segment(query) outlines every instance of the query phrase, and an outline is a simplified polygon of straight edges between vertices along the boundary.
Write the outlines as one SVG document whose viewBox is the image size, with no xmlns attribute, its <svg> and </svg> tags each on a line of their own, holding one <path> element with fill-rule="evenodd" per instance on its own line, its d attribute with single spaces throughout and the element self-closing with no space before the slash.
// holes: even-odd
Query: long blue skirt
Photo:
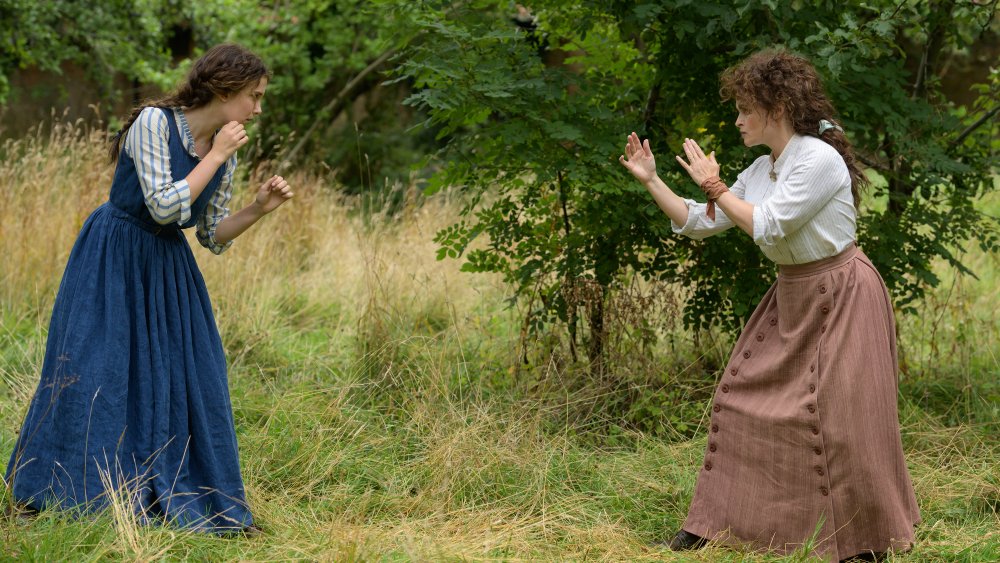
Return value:
<svg viewBox="0 0 1000 563">
<path fill-rule="evenodd" d="M 41 378 L 6 472 L 16 500 L 38 509 L 53 506 L 88 510 L 104 508 L 112 500 L 129 503 L 141 518 L 210 531 L 241 529 L 252 524 L 241 477 L 224 354 L 204 282 L 188 244 L 178 229 L 156 232 L 111 204 L 104 204 L 88 218 L 71 253 L 54 306 Z"/>
</svg>

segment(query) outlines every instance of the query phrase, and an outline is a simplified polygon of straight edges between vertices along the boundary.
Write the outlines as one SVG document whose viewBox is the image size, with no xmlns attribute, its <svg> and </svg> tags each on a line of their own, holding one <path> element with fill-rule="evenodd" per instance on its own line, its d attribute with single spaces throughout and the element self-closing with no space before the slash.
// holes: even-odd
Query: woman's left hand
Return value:
<svg viewBox="0 0 1000 563">
<path fill-rule="evenodd" d="M 269 213 L 294 196 L 287 182 L 283 177 L 275 175 L 262 184 L 257 193 L 255 202 L 260 208 L 264 214 Z"/>
<path fill-rule="evenodd" d="M 694 139 L 685 139 L 683 147 L 688 160 L 686 161 L 680 156 L 676 156 L 677 160 L 699 186 L 707 179 L 719 175 L 720 167 L 716 161 L 714 151 L 707 157 Z"/>
</svg>

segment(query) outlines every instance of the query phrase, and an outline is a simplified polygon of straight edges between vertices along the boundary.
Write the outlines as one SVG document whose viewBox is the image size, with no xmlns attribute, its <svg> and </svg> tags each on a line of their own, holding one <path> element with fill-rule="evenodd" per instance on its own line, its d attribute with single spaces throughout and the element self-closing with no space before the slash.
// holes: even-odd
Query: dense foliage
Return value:
<svg viewBox="0 0 1000 563">
<path fill-rule="evenodd" d="M 166 88 L 182 76 L 188 59 L 217 41 L 238 41 L 261 53 L 275 71 L 249 160 L 332 167 L 349 190 L 370 191 L 436 171 L 426 188 L 459 187 L 471 196 L 464 220 L 438 234 L 442 256 L 465 256 L 467 270 L 502 272 L 526 307 L 525 335 L 554 324 L 566 327 L 570 350 L 584 344 L 592 361 L 601 361 L 614 299 L 631 273 L 653 280 L 679 281 L 692 290 L 682 317 L 689 327 L 739 327 L 773 277 L 773 268 L 745 236 L 735 230 L 699 244 L 676 236 L 649 196 L 615 162 L 629 130 L 651 139 L 664 179 L 681 195 L 697 198 L 700 192 L 671 160 L 686 135 L 717 151 L 729 179 L 761 152 L 744 150 L 733 125 L 734 109 L 718 100 L 718 73 L 754 50 L 779 45 L 812 57 L 824 77 L 847 130 L 876 182 L 862 209 L 860 242 L 881 270 L 899 306 L 909 305 L 937 282 L 929 263 L 940 256 L 961 268 L 961 258 L 952 252 L 971 241 L 996 249 L 996 221 L 977 212 L 974 203 L 994 185 L 1000 81 L 997 68 L 971 75 L 973 93 L 955 91 L 957 68 L 994 65 L 998 39 L 997 2 L 957 1 L 841 3 L 834 0 L 750 0 L 720 4 L 685 0 L 532 2 L 531 11 L 501 0 L 420 1 L 300 0 L 129 0 L 102 2 L 0 0 L 0 104 L 8 94 L 8 77 L 16 68 L 35 67 L 56 71 L 67 62 L 84 66 L 108 98 L 115 95 L 115 76 Z"/>
<path fill-rule="evenodd" d="M 170 67 L 170 58 L 166 46 L 168 25 L 180 18 L 175 3 L 159 0 L 90 3 L 66 1 L 0 0 L 0 105 L 4 104 L 10 93 L 9 77 L 15 69 L 31 67 L 60 73 L 63 63 L 75 63 L 86 69 L 88 75 L 101 90 L 101 101 L 109 99 L 114 92 L 114 79 L 120 75 L 162 85 L 165 79 L 164 70 Z"/>
<path fill-rule="evenodd" d="M 198 26 L 197 41 L 203 47 L 224 41 L 238 41 L 260 54 L 275 71 L 260 121 L 261 142 L 252 158 L 287 158 L 295 164 L 322 162 L 340 171 L 345 185 L 354 190 L 383 188 L 386 174 L 396 179 L 408 177 L 410 164 L 419 158 L 415 148 L 425 137 L 405 133 L 412 118 L 399 114 L 404 90 L 382 87 L 383 72 L 394 45 L 407 39 L 398 35 L 367 1 L 355 0 L 292 0 L 278 3 L 255 0 L 187 1 L 190 20 Z"/>
<path fill-rule="evenodd" d="M 557 320 L 568 325 L 574 340 L 581 304 L 569 298 L 581 282 L 598 286 L 597 301 L 586 303 L 591 361 L 600 359 L 603 305 L 629 270 L 651 279 L 681 280 L 694 289 L 683 316 L 689 326 L 706 327 L 718 321 L 731 328 L 739 327 L 774 275 L 749 239 L 735 229 L 701 244 L 672 236 L 668 221 L 639 186 L 615 163 L 629 130 L 651 139 L 661 175 L 679 194 L 694 197 L 700 193 L 671 160 L 689 135 L 720 154 L 724 177 L 731 177 L 760 153 L 744 150 L 733 123 L 735 110 L 719 101 L 719 73 L 756 49 L 781 45 L 811 57 L 825 78 L 842 122 L 868 165 L 884 178 L 862 211 L 860 242 L 877 264 L 899 305 L 909 304 L 937 281 L 928 266 L 938 256 L 960 265 L 952 250 L 974 240 L 986 248 L 997 248 L 996 221 L 975 211 L 974 202 L 992 188 L 997 127 L 994 119 L 1000 91 L 995 69 L 980 88 L 981 98 L 966 107 L 955 107 L 942 93 L 941 64 L 989 37 L 997 4 L 957 2 L 845 4 L 830 0 L 784 2 L 757 0 L 728 4 L 685 1 L 637 1 L 535 2 L 535 29 L 511 25 L 508 3 L 482 0 L 463 2 L 415 2 L 396 9 L 395 16 L 424 32 L 410 47 L 398 72 L 414 80 L 417 90 L 407 103 L 426 110 L 450 141 L 440 156 L 441 171 L 431 186 L 460 185 L 475 196 L 466 220 L 438 234 L 444 256 L 465 255 L 467 270 L 502 272 L 531 306 L 529 327 Z M 488 238 L 484 246 L 469 248 L 481 234 Z"/>
<path fill-rule="evenodd" d="M 369 3 L 359 0 L 289 0 L 281 2 L 261 2 L 257 0 L 118 0 L 111 2 L 0 0 L 0 106 L 9 98 L 9 76 L 18 69 L 32 67 L 59 73 L 67 63 L 83 68 L 100 92 L 92 103 L 107 106 L 118 100 L 141 101 L 140 91 L 122 92 L 122 85 L 145 85 L 168 90 L 181 79 L 190 61 L 213 44 L 236 40 L 259 53 L 274 71 L 263 114 L 253 135 L 259 142 L 243 156 L 253 161 L 288 158 L 289 164 L 322 163 L 339 171 L 345 186 L 356 191 L 385 188 L 386 178 L 408 181 L 412 162 L 419 159 L 425 146 L 434 146 L 433 133 L 406 132 L 416 117 L 399 105 L 406 93 L 405 85 L 389 88 L 383 86 L 385 68 L 395 45 L 407 42 Z"/>
</svg>

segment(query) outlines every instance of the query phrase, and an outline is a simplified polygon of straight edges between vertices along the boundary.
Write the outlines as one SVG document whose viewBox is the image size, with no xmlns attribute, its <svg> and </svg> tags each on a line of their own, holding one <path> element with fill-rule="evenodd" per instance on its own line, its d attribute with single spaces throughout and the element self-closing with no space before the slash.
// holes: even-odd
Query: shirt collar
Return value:
<svg viewBox="0 0 1000 563">
<path fill-rule="evenodd" d="M 802 138 L 799 134 L 793 134 L 782 151 L 778 159 L 772 162 L 772 168 L 776 175 L 780 174 L 782 167 L 794 156 L 792 156 L 797 150 Z"/>
<path fill-rule="evenodd" d="M 176 116 L 181 137 L 182 144 L 186 151 L 192 156 L 199 158 L 195 150 L 195 141 L 183 111 L 180 107 L 175 107 L 173 110 Z"/>
</svg>

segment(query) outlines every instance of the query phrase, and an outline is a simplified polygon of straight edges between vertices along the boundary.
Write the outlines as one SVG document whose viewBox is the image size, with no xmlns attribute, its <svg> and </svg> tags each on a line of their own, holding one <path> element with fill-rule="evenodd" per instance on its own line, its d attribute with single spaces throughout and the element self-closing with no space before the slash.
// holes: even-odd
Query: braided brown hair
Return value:
<svg viewBox="0 0 1000 563">
<path fill-rule="evenodd" d="M 193 64 L 185 81 L 175 93 L 156 99 L 148 100 L 134 108 L 123 127 L 112 137 L 109 152 L 111 162 L 116 162 L 128 131 L 142 110 L 146 107 L 168 108 L 179 107 L 190 109 L 201 107 L 211 102 L 215 96 L 227 96 L 241 91 L 249 86 L 256 85 L 261 78 L 271 76 L 270 71 L 259 57 L 244 47 L 233 44 L 221 44 L 211 48 Z"/>
<path fill-rule="evenodd" d="M 764 50 L 748 57 L 738 64 L 725 70 L 721 77 L 721 95 L 724 101 L 735 100 L 743 109 L 760 111 L 769 117 L 778 113 L 787 116 L 797 134 L 818 137 L 836 149 L 842 156 L 850 173 L 855 209 L 860 205 L 860 192 L 870 184 L 856 158 L 851 144 L 843 132 L 837 129 L 827 129 L 823 134 L 819 134 L 819 121 L 824 119 L 833 121 L 834 109 L 823 88 L 822 83 L 813 65 L 806 58 L 781 50 Z"/>
</svg>

